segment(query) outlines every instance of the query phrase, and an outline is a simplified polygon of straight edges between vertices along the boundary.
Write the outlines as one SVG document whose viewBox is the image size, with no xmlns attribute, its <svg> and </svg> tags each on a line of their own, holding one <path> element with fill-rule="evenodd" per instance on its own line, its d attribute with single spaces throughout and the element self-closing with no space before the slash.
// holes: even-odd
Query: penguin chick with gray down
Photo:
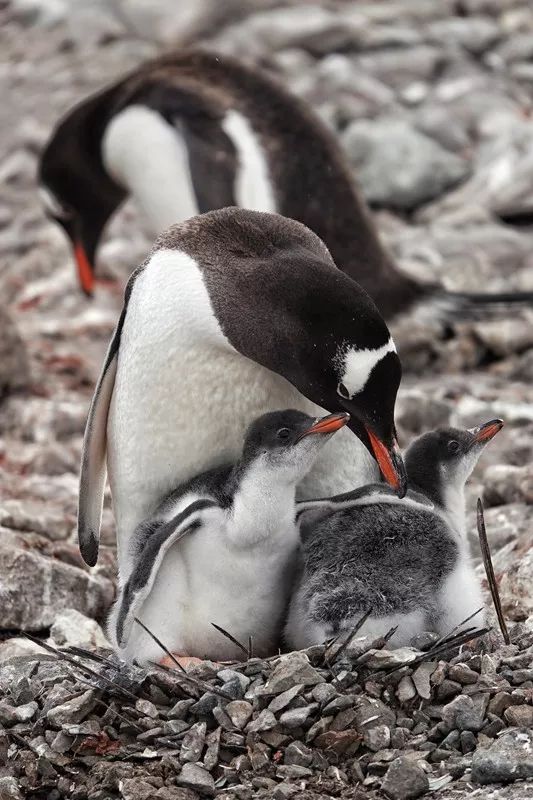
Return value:
<svg viewBox="0 0 533 800">
<path fill-rule="evenodd" d="M 296 488 L 327 440 L 348 422 L 349 414 L 342 412 L 315 419 L 296 409 L 265 414 L 252 423 L 247 432 L 241 458 L 236 465 L 211 470 L 182 485 L 164 500 L 152 517 L 138 526 L 130 544 L 134 566 L 110 615 L 109 634 L 118 652 L 125 660 L 143 663 L 161 658 L 161 649 L 135 621 L 135 616 L 177 656 L 205 657 L 220 660 L 236 659 L 241 656 L 238 646 L 220 633 L 212 623 L 220 626 L 238 640 L 247 642 L 251 634 L 257 656 L 275 654 L 292 583 L 292 568 L 299 543 L 296 515 Z"/>
<path fill-rule="evenodd" d="M 448 428 L 425 433 L 411 444 L 405 456 L 409 488 L 407 496 L 400 501 L 385 485 L 374 484 L 331 499 L 301 502 L 297 513 L 302 543 L 301 556 L 296 587 L 291 600 L 285 636 L 288 645 L 295 649 L 305 648 L 352 630 L 365 613 L 372 612 L 360 630 L 360 635 L 379 636 L 398 626 L 390 641 L 395 648 L 408 645 L 412 638 L 423 631 L 434 630 L 441 636 L 449 633 L 483 606 L 481 587 L 472 565 L 467 539 L 465 485 L 485 446 L 503 426 L 502 420 L 493 420 L 468 431 Z M 484 618 L 482 610 L 475 618 L 475 624 L 482 625 Z"/>
</svg>

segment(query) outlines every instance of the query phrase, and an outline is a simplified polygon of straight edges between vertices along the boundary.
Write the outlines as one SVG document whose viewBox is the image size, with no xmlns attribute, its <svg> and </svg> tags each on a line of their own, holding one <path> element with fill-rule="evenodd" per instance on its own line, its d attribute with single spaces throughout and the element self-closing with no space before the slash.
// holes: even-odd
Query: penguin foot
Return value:
<svg viewBox="0 0 533 800">
<path fill-rule="evenodd" d="M 163 666 L 171 668 L 176 668 L 176 660 L 183 669 L 187 670 L 203 662 L 199 657 L 184 656 L 173 654 L 174 658 L 172 658 L 168 655 L 163 658 L 159 663 Z"/>
</svg>

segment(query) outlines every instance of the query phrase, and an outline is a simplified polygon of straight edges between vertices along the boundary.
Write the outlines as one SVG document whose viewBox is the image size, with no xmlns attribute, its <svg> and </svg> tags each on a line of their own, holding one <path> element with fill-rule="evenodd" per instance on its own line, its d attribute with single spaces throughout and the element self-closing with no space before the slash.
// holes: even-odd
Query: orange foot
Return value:
<svg viewBox="0 0 533 800">
<path fill-rule="evenodd" d="M 174 654 L 174 660 L 169 656 L 165 656 L 159 663 L 166 667 L 172 668 L 176 668 L 176 662 L 187 671 L 190 668 L 202 663 L 202 659 L 196 657 L 184 656 Z"/>
</svg>

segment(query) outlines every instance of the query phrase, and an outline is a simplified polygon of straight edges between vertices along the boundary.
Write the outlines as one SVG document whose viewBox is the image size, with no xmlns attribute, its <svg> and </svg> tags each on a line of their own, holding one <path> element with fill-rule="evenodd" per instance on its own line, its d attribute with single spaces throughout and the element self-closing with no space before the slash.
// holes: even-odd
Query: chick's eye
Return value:
<svg viewBox="0 0 533 800">
<path fill-rule="evenodd" d="M 454 454 L 458 452 L 459 448 L 459 444 L 457 441 L 453 440 L 448 443 L 448 449 L 449 453 Z"/>
<path fill-rule="evenodd" d="M 348 390 L 346 386 L 341 382 L 338 385 L 337 389 L 337 393 L 342 397 L 345 399 L 349 399 L 350 395 Z"/>
<path fill-rule="evenodd" d="M 276 436 L 277 434 L 277 439 L 281 441 L 287 441 L 290 437 L 291 433 L 289 429 L 287 428 L 283 428 L 279 430 L 278 430 Z"/>
</svg>

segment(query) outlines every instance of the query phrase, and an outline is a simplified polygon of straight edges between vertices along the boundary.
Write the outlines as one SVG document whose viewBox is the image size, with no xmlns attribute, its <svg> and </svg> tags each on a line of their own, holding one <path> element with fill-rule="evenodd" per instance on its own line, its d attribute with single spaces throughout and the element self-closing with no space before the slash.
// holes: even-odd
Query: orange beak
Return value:
<svg viewBox="0 0 533 800">
<path fill-rule="evenodd" d="M 480 443 L 489 441 L 501 430 L 504 424 L 502 419 L 494 419 L 468 431 L 474 435 L 474 443 Z"/>
<path fill-rule="evenodd" d="M 86 253 L 82 244 L 79 241 L 74 244 L 74 253 L 77 265 L 79 281 L 84 293 L 88 296 L 92 296 L 94 288 L 94 276 L 92 267 L 87 257 Z"/>
<path fill-rule="evenodd" d="M 330 434 L 335 432 L 346 425 L 350 419 L 350 415 L 345 412 L 341 412 L 328 415 L 318 420 L 308 429 L 299 436 L 298 441 L 307 436 L 313 434 Z"/>
<path fill-rule="evenodd" d="M 386 481 L 393 487 L 400 497 L 404 497 L 407 490 L 407 476 L 403 460 L 397 443 L 394 439 L 392 448 L 389 450 L 379 438 L 367 427 L 367 431 L 374 454 L 382 474 Z"/>
</svg>

